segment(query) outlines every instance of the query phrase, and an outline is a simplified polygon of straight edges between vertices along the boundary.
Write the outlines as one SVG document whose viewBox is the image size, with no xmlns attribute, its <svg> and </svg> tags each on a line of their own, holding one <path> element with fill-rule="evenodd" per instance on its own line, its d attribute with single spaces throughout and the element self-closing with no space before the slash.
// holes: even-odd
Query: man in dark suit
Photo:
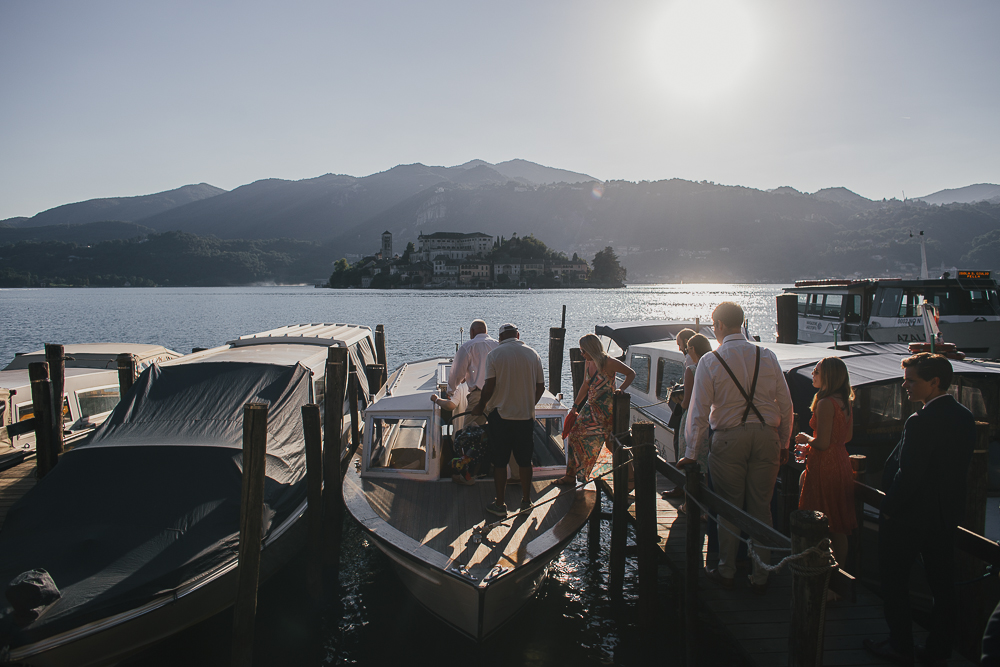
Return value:
<svg viewBox="0 0 1000 667">
<path fill-rule="evenodd" d="M 957 603 L 954 585 L 954 535 L 964 507 L 967 474 L 975 442 L 975 422 L 971 412 L 947 393 L 953 374 L 950 362 L 941 355 L 922 353 L 903 359 L 904 378 L 903 387 L 911 400 L 924 405 L 905 422 L 902 439 L 886 462 L 881 483 L 886 495 L 881 506 L 879 528 L 879 565 L 885 617 L 890 631 L 889 639 L 879 642 L 865 640 L 865 647 L 879 657 L 900 664 L 913 664 L 915 652 L 924 664 L 944 664 L 951 652 L 953 624 Z M 927 644 L 914 650 L 909 599 L 909 577 L 917 553 L 922 556 L 925 571 L 934 599 Z"/>
</svg>

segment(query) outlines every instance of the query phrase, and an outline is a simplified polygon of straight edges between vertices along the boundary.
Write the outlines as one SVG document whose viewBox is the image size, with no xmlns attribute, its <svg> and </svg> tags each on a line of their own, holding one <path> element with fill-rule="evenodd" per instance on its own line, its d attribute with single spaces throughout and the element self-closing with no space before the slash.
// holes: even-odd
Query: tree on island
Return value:
<svg viewBox="0 0 1000 667">
<path fill-rule="evenodd" d="M 623 287 L 626 276 L 626 269 L 621 266 L 615 253 L 611 246 L 607 246 L 604 250 L 597 252 L 592 262 L 593 270 L 589 278 L 589 282 L 604 286 L 617 287 Z"/>
</svg>

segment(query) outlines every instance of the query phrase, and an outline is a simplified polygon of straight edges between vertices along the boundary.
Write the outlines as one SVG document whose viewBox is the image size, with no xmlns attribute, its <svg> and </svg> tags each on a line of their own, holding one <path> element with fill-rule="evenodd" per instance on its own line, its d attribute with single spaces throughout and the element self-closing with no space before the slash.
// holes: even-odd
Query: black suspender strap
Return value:
<svg viewBox="0 0 1000 667">
<path fill-rule="evenodd" d="M 756 350 L 756 356 L 755 367 L 749 396 L 729 366 L 722 357 L 717 350 L 712 352 L 732 379 L 740 393 L 747 402 L 747 405 L 741 421 L 741 426 L 745 425 L 750 412 L 752 410 L 761 423 L 767 425 L 761 414 L 754 404 L 753 400 L 759 373 L 761 352 L 759 346 L 755 346 Z"/>
</svg>

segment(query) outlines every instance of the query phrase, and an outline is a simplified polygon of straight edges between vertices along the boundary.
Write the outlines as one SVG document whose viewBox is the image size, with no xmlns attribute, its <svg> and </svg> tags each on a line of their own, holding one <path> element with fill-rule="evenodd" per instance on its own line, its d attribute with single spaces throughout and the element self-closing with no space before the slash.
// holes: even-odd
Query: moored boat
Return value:
<svg viewBox="0 0 1000 667">
<path fill-rule="evenodd" d="M 532 509 L 502 522 L 483 509 L 494 497 L 493 478 L 480 480 L 468 487 L 451 481 L 452 436 L 449 415 L 431 402 L 430 396 L 446 387 L 451 359 L 431 359 L 404 365 L 395 371 L 366 413 L 364 447 L 344 479 L 344 498 L 347 509 L 394 565 L 395 571 L 416 599 L 435 615 L 470 638 L 481 640 L 493 633 L 535 595 L 545 576 L 549 563 L 582 526 L 593 510 L 596 496 L 592 482 L 581 488 L 555 485 L 554 479 L 565 472 L 566 456 L 561 434 L 567 407 L 547 391 L 535 408 Z M 507 507 L 518 507 L 520 487 L 507 485 Z"/>
<path fill-rule="evenodd" d="M 0 586 L 31 570 L 47 570 L 60 596 L 39 608 L 15 611 L 5 598 L 0 604 L 0 653 L 5 661 L 30 665 L 86 665 L 111 663 L 231 606 L 236 595 L 242 452 L 242 406 L 250 401 L 266 401 L 269 407 L 261 576 L 266 579 L 304 546 L 303 516 L 306 509 L 305 460 L 300 406 L 320 402 L 329 346 L 347 347 L 351 367 L 358 369 L 376 360 L 371 329 L 350 325 L 299 325 L 257 334 L 147 369 L 88 441 L 65 454 L 55 468 L 10 509 L 0 534 Z"/>
</svg>

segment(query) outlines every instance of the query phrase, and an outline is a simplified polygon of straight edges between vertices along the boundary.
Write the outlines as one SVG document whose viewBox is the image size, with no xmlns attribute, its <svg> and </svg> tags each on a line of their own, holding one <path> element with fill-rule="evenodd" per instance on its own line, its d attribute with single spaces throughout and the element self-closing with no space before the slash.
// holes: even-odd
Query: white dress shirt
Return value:
<svg viewBox="0 0 1000 667">
<path fill-rule="evenodd" d="M 448 390 L 450 397 L 461 383 L 465 380 L 470 392 L 475 389 L 482 389 L 485 382 L 486 359 L 488 354 L 500 344 L 484 332 L 465 342 L 456 353 L 449 373 Z"/>
<path fill-rule="evenodd" d="M 685 456 L 692 459 L 697 457 L 696 445 L 707 439 L 707 427 L 717 431 L 740 426 L 747 403 L 729 375 L 714 354 L 708 353 L 701 358 L 697 367 L 685 434 L 687 449 Z M 788 448 L 791 435 L 793 410 L 789 389 L 774 353 L 766 348 L 761 348 L 759 375 L 752 402 L 764 419 L 766 425 L 777 428 L 782 448 Z M 725 337 L 717 350 L 729 366 L 748 394 L 752 383 L 757 345 L 748 341 L 740 334 L 733 334 Z M 747 416 L 747 423 L 760 423 L 752 408 Z"/>
</svg>

